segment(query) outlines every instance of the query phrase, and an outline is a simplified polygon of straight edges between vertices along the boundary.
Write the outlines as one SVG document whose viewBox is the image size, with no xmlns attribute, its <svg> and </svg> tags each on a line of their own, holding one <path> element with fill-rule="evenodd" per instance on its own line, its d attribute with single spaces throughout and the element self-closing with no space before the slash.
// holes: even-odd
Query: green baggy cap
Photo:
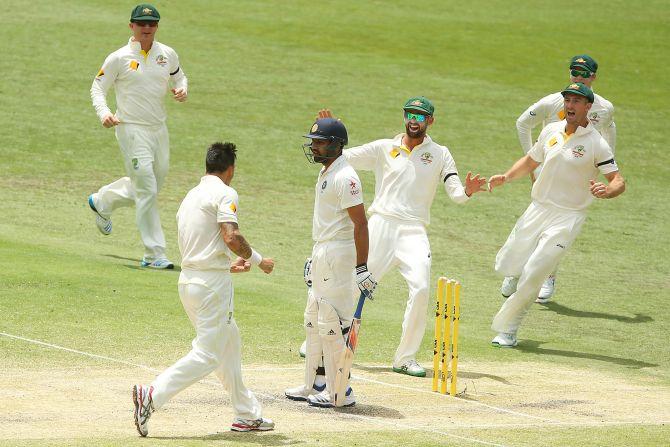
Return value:
<svg viewBox="0 0 670 447">
<path fill-rule="evenodd" d="M 587 70 L 592 73 L 596 73 L 598 68 L 597 62 L 591 57 L 588 55 L 584 54 L 575 56 L 571 59 L 570 68 L 579 68 Z"/>
<path fill-rule="evenodd" d="M 402 110 L 415 110 L 422 111 L 432 116 L 434 112 L 434 106 L 430 100 L 422 96 L 418 96 L 409 99 L 404 106 Z"/>
<path fill-rule="evenodd" d="M 568 93 L 576 94 L 587 98 L 588 102 L 593 103 L 594 101 L 594 96 L 593 92 L 589 87 L 582 83 L 572 83 L 562 90 L 561 94 L 564 96 Z"/>
<path fill-rule="evenodd" d="M 153 5 L 144 3 L 146 4 L 140 4 L 135 7 L 131 13 L 130 22 L 142 21 L 160 21 L 160 15 L 157 9 Z"/>
</svg>

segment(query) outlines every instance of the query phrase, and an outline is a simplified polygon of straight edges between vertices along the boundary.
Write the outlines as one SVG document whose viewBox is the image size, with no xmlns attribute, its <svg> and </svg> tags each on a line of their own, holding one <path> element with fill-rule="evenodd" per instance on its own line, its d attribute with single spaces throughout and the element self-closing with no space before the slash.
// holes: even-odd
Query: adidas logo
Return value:
<svg viewBox="0 0 670 447">
<path fill-rule="evenodd" d="M 328 333 L 328 335 L 335 335 L 335 332 L 331 329 Z"/>
<path fill-rule="evenodd" d="M 313 326 L 311 322 L 308 322 L 306 325 L 307 328 L 313 328 Z"/>
</svg>

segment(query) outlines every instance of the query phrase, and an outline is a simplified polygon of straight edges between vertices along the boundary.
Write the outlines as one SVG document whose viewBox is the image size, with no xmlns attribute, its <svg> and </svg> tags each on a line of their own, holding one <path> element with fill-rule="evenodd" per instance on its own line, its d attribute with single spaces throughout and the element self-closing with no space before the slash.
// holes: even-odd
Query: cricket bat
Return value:
<svg viewBox="0 0 670 447">
<path fill-rule="evenodd" d="M 341 407 L 344 403 L 346 396 L 347 387 L 350 371 L 353 364 L 355 351 L 358 343 L 358 339 L 361 322 L 362 309 L 367 295 L 363 292 L 361 292 L 357 307 L 353 316 L 346 343 L 345 349 L 342 353 L 339 361 L 335 380 L 334 391 L 334 403 L 336 407 Z"/>
</svg>

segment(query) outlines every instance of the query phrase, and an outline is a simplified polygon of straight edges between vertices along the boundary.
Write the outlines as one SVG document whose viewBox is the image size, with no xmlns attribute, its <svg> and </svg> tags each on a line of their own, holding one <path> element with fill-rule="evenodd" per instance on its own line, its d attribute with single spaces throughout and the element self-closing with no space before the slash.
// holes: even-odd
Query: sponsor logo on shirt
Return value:
<svg viewBox="0 0 670 447">
<path fill-rule="evenodd" d="M 565 112 L 563 109 L 561 110 L 557 113 L 557 115 L 559 119 L 559 120 L 563 120 L 565 117 Z"/>
<path fill-rule="evenodd" d="M 420 158 L 423 164 L 427 165 L 428 164 L 432 163 L 433 159 L 433 155 L 429 152 L 425 152 L 421 154 Z"/>
<path fill-rule="evenodd" d="M 357 184 L 354 180 L 350 180 L 350 191 L 351 195 L 357 195 L 360 193 L 360 189 Z"/>
<path fill-rule="evenodd" d="M 327 185 L 327 180 L 324 180 L 321 186 L 321 191 L 323 192 L 325 189 Z"/>
<path fill-rule="evenodd" d="M 230 206 L 231 211 L 234 213 L 236 213 L 237 209 L 236 205 L 233 203 L 231 203 Z"/>
<path fill-rule="evenodd" d="M 130 69 L 135 71 L 137 70 L 139 66 L 139 62 L 135 60 L 131 60 L 129 65 Z"/>
<path fill-rule="evenodd" d="M 166 57 L 165 56 L 161 54 L 156 57 L 156 63 L 161 66 L 165 66 L 166 65 L 168 61 Z"/>
<path fill-rule="evenodd" d="M 536 112 L 535 112 L 531 110 L 532 111 L 529 111 L 530 116 L 536 116 Z"/>
<path fill-rule="evenodd" d="M 104 76 L 104 70 L 101 68 L 96 76 L 96 77 L 100 77 Z"/>
<path fill-rule="evenodd" d="M 552 147 L 557 144 L 557 139 L 555 136 L 551 138 L 549 142 L 549 147 Z"/>
<path fill-rule="evenodd" d="M 578 145 L 572 149 L 572 153 L 575 158 L 579 158 L 583 156 L 585 153 L 585 149 L 583 145 Z"/>
</svg>

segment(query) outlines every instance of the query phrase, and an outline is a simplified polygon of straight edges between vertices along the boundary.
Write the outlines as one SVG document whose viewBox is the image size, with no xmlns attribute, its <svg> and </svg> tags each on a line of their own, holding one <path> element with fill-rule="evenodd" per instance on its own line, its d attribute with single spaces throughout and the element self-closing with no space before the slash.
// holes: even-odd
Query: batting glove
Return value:
<svg viewBox="0 0 670 447">
<path fill-rule="evenodd" d="M 372 277 L 369 271 L 368 272 L 367 264 L 356 265 L 356 281 L 359 288 L 362 293 L 366 294 L 367 298 L 372 299 L 372 295 L 377 285 L 377 283 Z"/>
<path fill-rule="evenodd" d="M 305 263 L 304 266 L 304 280 L 308 288 L 312 288 L 312 274 L 311 270 L 312 262 L 312 258 L 307 258 Z"/>
</svg>

